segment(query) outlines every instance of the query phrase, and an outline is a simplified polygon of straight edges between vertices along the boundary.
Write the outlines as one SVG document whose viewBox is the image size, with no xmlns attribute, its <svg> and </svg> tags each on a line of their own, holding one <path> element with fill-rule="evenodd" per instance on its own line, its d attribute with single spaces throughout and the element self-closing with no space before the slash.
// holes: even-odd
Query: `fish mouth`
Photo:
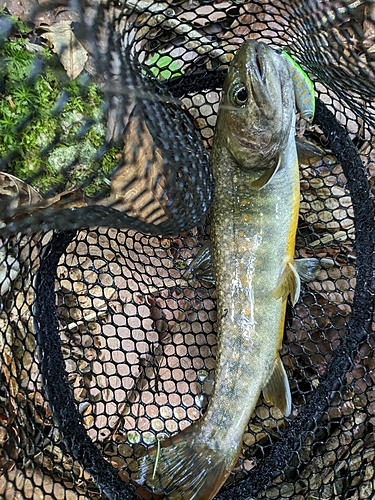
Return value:
<svg viewBox="0 0 375 500">
<path fill-rule="evenodd" d="M 268 49 L 267 45 L 262 42 L 259 42 L 253 46 L 253 52 L 251 61 L 253 70 L 256 74 L 257 79 L 263 81 L 265 77 L 264 59 Z"/>
<path fill-rule="evenodd" d="M 269 50 L 266 44 L 259 42 L 259 43 L 252 45 L 250 49 L 250 68 L 253 75 L 250 81 L 251 81 L 252 92 L 255 103 L 264 116 L 271 119 L 272 107 L 266 104 L 271 102 L 271 98 L 267 84 L 267 72 L 269 72 L 269 65 L 267 62 L 267 54 Z"/>
<path fill-rule="evenodd" d="M 248 52 L 248 64 L 247 68 L 249 72 L 252 97 L 261 114 L 268 120 L 272 120 L 275 113 L 275 106 L 278 105 L 272 97 L 270 93 L 269 82 L 276 79 L 279 80 L 279 68 L 275 61 L 275 54 L 272 48 L 268 45 L 262 42 L 257 42 L 249 45 Z"/>
</svg>

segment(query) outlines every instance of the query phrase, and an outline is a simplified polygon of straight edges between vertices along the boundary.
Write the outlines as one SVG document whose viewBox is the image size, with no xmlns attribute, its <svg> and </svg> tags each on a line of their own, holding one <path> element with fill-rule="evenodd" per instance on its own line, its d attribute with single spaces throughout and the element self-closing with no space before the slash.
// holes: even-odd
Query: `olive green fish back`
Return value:
<svg viewBox="0 0 375 500">
<path fill-rule="evenodd" d="M 0 13 L 0 498 L 75 499 L 151 499 L 153 494 L 130 483 L 135 460 L 145 448 L 186 428 L 204 413 L 210 391 L 207 376 L 215 366 L 216 344 L 215 288 L 203 280 L 186 280 L 186 271 L 210 233 L 209 212 L 214 197 L 214 180 L 208 160 L 224 76 L 234 53 L 246 38 L 258 39 L 288 53 L 313 83 L 317 107 L 311 124 L 298 113 L 296 135 L 323 149 L 322 156 L 300 165 L 301 203 L 295 256 L 330 259 L 332 266 L 321 270 L 315 281 L 303 285 L 296 307 L 288 306 L 282 358 L 291 386 L 293 411 L 287 419 L 261 398 L 245 433 L 241 457 L 217 499 L 357 499 L 375 497 L 374 452 L 375 433 L 374 283 L 375 105 L 375 6 L 370 0 L 324 1 L 253 1 L 127 0 L 117 3 L 74 1 L 55 4 L 9 1 Z"/>
</svg>

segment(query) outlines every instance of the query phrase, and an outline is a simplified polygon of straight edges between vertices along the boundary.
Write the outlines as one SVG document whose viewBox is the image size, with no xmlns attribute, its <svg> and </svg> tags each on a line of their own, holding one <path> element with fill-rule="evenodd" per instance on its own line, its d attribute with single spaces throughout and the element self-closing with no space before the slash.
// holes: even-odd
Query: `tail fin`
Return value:
<svg viewBox="0 0 375 500">
<path fill-rule="evenodd" d="M 131 477 L 138 483 L 147 486 L 156 493 L 164 493 L 166 500 L 208 500 L 212 499 L 224 483 L 237 458 L 230 450 L 229 455 L 220 450 L 213 450 L 207 443 L 200 440 L 200 433 L 196 431 L 196 423 L 186 429 L 149 450 L 148 454 L 138 460 L 138 470 Z"/>
</svg>

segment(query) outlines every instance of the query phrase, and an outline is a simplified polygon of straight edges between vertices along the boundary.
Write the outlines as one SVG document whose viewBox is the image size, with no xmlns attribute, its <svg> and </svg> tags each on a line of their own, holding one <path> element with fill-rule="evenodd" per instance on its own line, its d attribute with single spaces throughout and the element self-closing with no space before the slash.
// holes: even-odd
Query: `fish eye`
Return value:
<svg viewBox="0 0 375 500">
<path fill-rule="evenodd" d="M 242 82 L 238 82 L 230 89 L 229 94 L 229 100 L 233 105 L 238 106 L 244 106 L 246 103 L 248 99 L 248 93 L 245 86 Z"/>
</svg>

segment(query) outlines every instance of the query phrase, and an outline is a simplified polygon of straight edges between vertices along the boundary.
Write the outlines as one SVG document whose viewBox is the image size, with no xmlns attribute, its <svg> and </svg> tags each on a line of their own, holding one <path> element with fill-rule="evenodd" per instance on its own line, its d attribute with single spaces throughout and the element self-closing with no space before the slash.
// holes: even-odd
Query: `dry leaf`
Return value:
<svg viewBox="0 0 375 500">
<path fill-rule="evenodd" d="M 0 206 L 3 212 L 14 212 L 22 206 L 25 207 L 25 206 L 37 204 L 42 198 L 40 194 L 33 188 L 25 182 L 10 174 L 4 172 L 0 172 Z"/>
<path fill-rule="evenodd" d="M 49 198 L 44 199 L 36 190 L 26 183 L 18 178 L 4 172 L 0 172 L 0 208 L 1 212 L 6 214 L 6 221 L 9 218 L 15 219 L 24 216 L 25 213 L 31 214 L 35 214 L 48 208 L 52 208 L 58 210 L 87 206 L 86 198 L 83 192 L 79 189 L 75 187 Z M 4 223 L 0 218 L 0 227 Z M 1 245 L 0 247 L 0 257 L 1 255 Z"/>
<path fill-rule="evenodd" d="M 88 54 L 82 45 L 75 36 L 72 30 L 71 22 L 66 20 L 62 20 L 49 26 L 41 36 L 46 39 L 53 51 L 58 54 L 61 62 L 70 78 L 75 79 L 82 71 L 88 59 Z"/>
<path fill-rule="evenodd" d="M 367 48 L 368 52 L 373 53 L 375 52 L 375 4 L 365 6 L 364 14 L 363 31 L 363 47 Z"/>
<path fill-rule="evenodd" d="M 38 8 L 38 2 L 35 0 L 7 0 L 6 2 L 2 2 L 2 7 L 5 5 L 7 9 L 11 15 L 19 18 L 24 21 L 29 21 Z"/>
<path fill-rule="evenodd" d="M 54 196 L 49 198 L 43 199 L 35 208 L 39 210 L 52 207 L 57 210 L 60 209 L 77 208 L 87 206 L 86 198 L 82 190 L 74 186 L 73 187 Z"/>
<path fill-rule="evenodd" d="M 17 259 L 6 253 L 5 249 L 0 242 L 0 296 L 4 295 L 11 289 L 12 283 L 18 276 L 20 271 L 20 265 Z"/>
</svg>

